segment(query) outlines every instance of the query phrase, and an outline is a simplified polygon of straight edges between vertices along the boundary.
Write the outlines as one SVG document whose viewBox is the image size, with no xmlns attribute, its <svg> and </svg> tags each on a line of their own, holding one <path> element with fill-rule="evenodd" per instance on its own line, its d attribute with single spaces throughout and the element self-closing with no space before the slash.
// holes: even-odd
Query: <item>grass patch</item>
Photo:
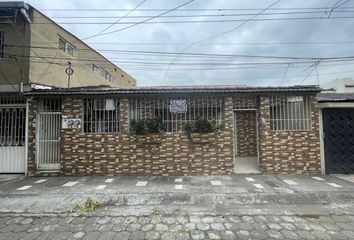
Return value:
<svg viewBox="0 0 354 240">
<path fill-rule="evenodd" d="M 68 212 L 73 213 L 78 212 L 82 213 L 86 213 L 93 212 L 102 208 L 103 208 L 103 204 L 99 202 L 94 200 L 89 199 L 83 204 L 77 204 Z"/>
</svg>

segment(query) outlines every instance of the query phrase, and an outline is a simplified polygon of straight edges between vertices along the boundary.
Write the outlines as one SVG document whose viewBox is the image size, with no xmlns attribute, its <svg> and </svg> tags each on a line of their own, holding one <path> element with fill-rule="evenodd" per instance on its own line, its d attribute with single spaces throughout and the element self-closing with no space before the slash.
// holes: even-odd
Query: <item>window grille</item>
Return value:
<svg viewBox="0 0 354 240">
<path fill-rule="evenodd" d="M 119 132 L 120 118 L 120 109 L 119 111 L 120 104 L 119 99 L 115 98 L 87 98 L 83 100 L 84 102 L 84 132 L 91 133 L 104 133 Z"/>
<path fill-rule="evenodd" d="M 257 96 L 234 96 L 233 99 L 233 108 L 236 109 L 257 109 L 259 105 L 259 97 Z"/>
<path fill-rule="evenodd" d="M 26 112 L 25 108 L 21 107 L 6 107 L 0 106 L 0 147 L 13 146 L 24 146 L 25 142 L 25 121 L 26 117 L 25 116 Z"/>
<path fill-rule="evenodd" d="M 148 97 L 138 97 L 130 99 L 130 103 L 129 114 L 130 120 L 134 119 L 138 120 L 143 119 L 159 118 L 165 126 L 167 132 L 182 132 L 186 123 L 195 121 L 198 117 L 209 120 L 215 120 L 217 124 L 224 124 L 224 98 L 216 96 L 214 97 L 192 97 L 180 98 L 182 97 L 174 98 Z M 183 113 L 172 113 L 170 110 L 170 106 L 171 100 L 186 100 L 187 111 Z"/>
<path fill-rule="evenodd" d="M 287 131 L 288 130 L 311 130 L 311 115 L 310 96 L 270 96 L 270 124 L 271 130 Z"/>
<path fill-rule="evenodd" d="M 4 106 L 5 105 L 9 105 L 26 104 L 26 100 L 23 96 L 13 95 L 2 95 L 4 96 L 0 96 L 0 105 Z"/>
<path fill-rule="evenodd" d="M 60 112 L 61 110 L 61 100 L 59 99 L 53 99 L 47 98 L 49 99 L 40 99 L 39 103 L 38 108 L 40 112 Z"/>
<path fill-rule="evenodd" d="M 60 37 L 59 38 L 59 49 L 63 51 L 64 52 L 68 53 L 70 56 L 74 56 L 74 51 L 75 47 L 71 44 L 69 43 L 64 39 Z"/>
<path fill-rule="evenodd" d="M 0 59 L 3 59 L 4 57 L 5 40 L 4 37 L 4 30 L 0 30 Z"/>
</svg>

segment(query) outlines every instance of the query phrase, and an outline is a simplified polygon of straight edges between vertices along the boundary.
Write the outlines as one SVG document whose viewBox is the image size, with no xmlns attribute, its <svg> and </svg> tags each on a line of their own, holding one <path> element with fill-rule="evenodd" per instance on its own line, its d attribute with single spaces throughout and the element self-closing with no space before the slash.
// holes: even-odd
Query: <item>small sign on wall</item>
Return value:
<svg viewBox="0 0 354 240">
<path fill-rule="evenodd" d="M 169 106 L 171 114 L 172 113 L 186 113 L 187 111 L 187 104 L 186 100 L 170 100 L 170 106 Z"/>
<path fill-rule="evenodd" d="M 81 127 L 81 119 L 77 118 L 68 118 L 65 116 L 63 116 L 62 119 L 62 128 L 65 129 L 80 129 Z"/>
</svg>

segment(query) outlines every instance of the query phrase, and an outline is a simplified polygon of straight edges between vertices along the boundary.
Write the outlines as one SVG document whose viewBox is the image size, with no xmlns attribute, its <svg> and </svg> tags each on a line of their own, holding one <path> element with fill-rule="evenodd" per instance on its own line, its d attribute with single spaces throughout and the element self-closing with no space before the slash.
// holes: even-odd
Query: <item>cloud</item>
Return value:
<svg viewBox="0 0 354 240">
<path fill-rule="evenodd" d="M 354 36 L 352 29 L 353 19 L 324 19 L 320 20 L 269 21 L 249 22 L 239 29 L 233 32 L 190 48 L 188 52 L 199 53 L 234 54 L 315 57 L 347 56 L 354 55 L 354 44 L 331 45 L 327 44 L 305 45 L 231 45 L 236 43 L 318 42 L 351 42 Z M 232 64 L 245 63 L 245 59 L 226 58 L 222 60 L 202 58 L 181 57 L 175 64 L 188 63 L 185 70 L 180 70 L 181 67 L 173 65 L 166 78 L 164 78 L 168 64 L 174 57 L 166 56 L 130 55 L 114 53 L 101 53 L 109 58 L 128 59 L 148 63 L 162 63 L 157 65 L 116 63 L 137 79 L 139 85 L 221 84 L 275 85 L 279 85 L 288 66 L 285 64 L 279 67 L 263 68 L 265 67 L 242 68 L 233 65 L 227 66 L 216 65 L 222 62 Z M 165 43 L 157 45 L 125 45 L 91 44 L 95 48 L 99 49 L 179 52 L 188 44 L 208 37 L 237 26 L 240 22 L 223 23 L 153 24 L 142 24 L 120 32 L 91 39 L 87 42 L 96 43 Z M 38 9 L 130 9 L 137 5 L 142 0 L 123 0 L 119 1 L 109 0 L 98 1 L 94 0 L 63 0 L 59 1 L 29 0 L 28 2 Z M 227 0 L 196 0 L 184 9 L 209 8 L 264 8 L 274 2 L 274 0 L 262 0 L 257 2 L 244 0 L 231 1 Z M 336 78 L 352 76 L 354 69 L 347 63 L 320 64 L 318 68 L 321 83 Z M 90 12 L 54 12 L 44 12 L 49 16 L 91 16 L 102 17 L 113 16 L 117 18 L 79 19 L 74 21 L 88 21 L 113 22 L 125 12 L 94 11 Z M 281 2 L 274 7 L 289 8 L 324 7 L 333 6 L 330 1 L 324 2 L 319 0 L 301 1 L 290 0 Z M 67 29 L 79 37 L 86 37 L 97 33 L 109 25 L 62 25 Z M 289 85 L 301 83 L 308 73 L 305 69 L 312 64 L 306 66 L 290 65 L 285 83 Z M 172 1 L 154 0 L 148 0 L 139 8 L 146 9 L 170 9 L 182 4 L 185 0 Z M 225 12 L 184 12 L 178 11 L 169 15 L 225 13 Z M 160 13 L 151 11 L 145 12 L 136 11 L 129 16 L 154 15 Z M 315 72 L 303 83 L 307 84 L 317 84 L 317 78 Z M 155 21 L 182 20 L 181 18 L 160 18 Z M 349 16 L 351 13 L 333 13 L 332 16 Z M 109 30 L 116 30 L 127 25 L 118 24 Z M 191 65 L 199 62 L 215 64 L 199 66 Z M 139 19 L 127 18 L 121 22 L 132 21 L 138 21 Z M 275 17 L 295 17 L 292 15 L 281 15 Z M 353 3 L 349 2 L 345 7 L 354 7 Z M 207 17 L 199 17 L 192 20 L 203 20 Z M 240 11 L 226 11 L 226 13 L 240 13 Z M 261 16 L 258 18 L 271 18 L 274 16 Z M 241 18 L 236 16 L 227 19 Z M 53 19 L 58 22 L 64 19 Z M 217 43 L 227 43 L 222 45 Z"/>
</svg>

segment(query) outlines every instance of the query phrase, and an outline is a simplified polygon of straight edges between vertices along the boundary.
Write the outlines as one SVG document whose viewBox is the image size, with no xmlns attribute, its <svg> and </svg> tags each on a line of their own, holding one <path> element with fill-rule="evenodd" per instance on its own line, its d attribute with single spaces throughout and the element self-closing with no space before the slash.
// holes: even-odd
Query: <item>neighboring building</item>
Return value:
<svg viewBox="0 0 354 240">
<path fill-rule="evenodd" d="M 321 87 L 323 90 L 323 92 L 327 92 L 346 93 L 354 93 L 354 80 L 351 78 L 339 78 L 341 79 L 336 79 L 334 80 L 321 85 Z"/>
<path fill-rule="evenodd" d="M 290 173 L 317 173 L 321 171 L 317 102 L 315 98 L 320 89 L 315 86 L 269 87 L 211 86 L 192 86 L 188 87 L 143 87 L 116 89 L 112 88 L 89 88 L 38 90 L 25 93 L 29 100 L 29 119 L 28 158 L 27 169 L 30 176 L 75 175 L 207 175 L 230 174 L 241 172 L 260 172 L 265 174 Z M 165 129 L 164 133 L 139 135 L 131 131 L 132 120 L 153 119 L 157 117 Z M 211 120 L 224 125 L 219 132 L 203 133 L 186 133 L 185 128 L 186 124 L 195 122 L 197 118 Z"/>
<path fill-rule="evenodd" d="M 74 72 L 71 76 L 70 87 L 95 86 L 107 86 L 119 88 L 136 86 L 136 80 L 117 66 L 83 42 L 75 36 L 58 25 L 39 11 L 24 2 L 0 2 L 0 173 L 7 172 L 22 172 L 26 171 L 24 162 L 26 155 L 25 150 L 27 129 L 26 124 L 26 117 L 28 112 L 26 108 L 26 99 L 17 94 L 32 84 L 60 87 L 64 88 L 68 87 L 68 76 L 65 71 L 70 62 Z"/>
<path fill-rule="evenodd" d="M 320 93 L 317 98 L 319 103 L 320 134 L 321 150 L 322 172 L 328 174 L 344 173 L 349 174 L 354 174 L 354 93 Z"/>
<path fill-rule="evenodd" d="M 68 78 L 65 70 L 70 62 L 75 73 L 71 76 L 70 87 L 89 86 L 97 86 L 102 85 L 114 87 L 127 87 L 136 86 L 136 81 L 128 74 L 83 42 L 78 38 L 54 22 L 39 11 L 31 6 L 23 2 L 0 2 L 0 56 L 1 60 L 0 65 L 0 84 L 5 85 L 13 85 L 17 88 L 21 83 L 26 84 L 34 83 L 64 88 L 68 86 Z"/>
</svg>

